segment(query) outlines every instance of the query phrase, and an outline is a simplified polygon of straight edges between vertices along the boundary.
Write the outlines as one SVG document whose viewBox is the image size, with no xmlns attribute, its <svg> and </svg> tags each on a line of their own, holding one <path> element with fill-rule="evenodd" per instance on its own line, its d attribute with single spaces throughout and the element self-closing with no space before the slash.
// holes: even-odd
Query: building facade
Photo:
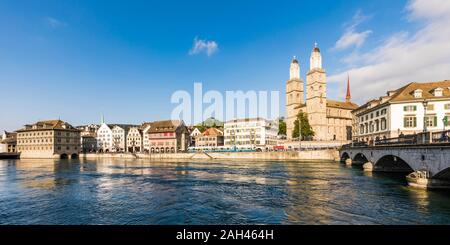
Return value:
<svg viewBox="0 0 450 245">
<path fill-rule="evenodd" d="M 388 91 L 386 95 L 374 100 L 369 101 L 353 111 L 356 119 L 356 130 L 357 134 L 353 137 L 354 141 L 371 142 L 382 139 L 393 138 L 403 135 L 413 134 L 423 132 L 443 131 L 447 125 L 450 115 L 450 81 L 439 81 L 441 82 L 418 83 L 414 82 L 406 85 L 396 90 Z"/>
<path fill-rule="evenodd" d="M 113 147 L 113 135 L 111 127 L 107 125 L 103 120 L 98 129 L 96 138 L 97 142 L 97 150 L 102 153 L 111 152 Z"/>
<path fill-rule="evenodd" d="M 189 132 L 186 126 L 183 121 L 175 120 L 168 120 L 164 121 L 157 121 L 149 123 L 147 126 L 146 134 L 148 134 L 148 142 L 150 150 L 150 153 L 175 153 L 187 151 L 189 142 Z"/>
<path fill-rule="evenodd" d="M 215 128 L 210 128 L 206 130 L 201 134 L 202 135 L 196 137 L 196 143 L 195 147 L 214 147 L 223 146 L 224 144 L 224 135 L 223 131 L 220 130 Z"/>
<path fill-rule="evenodd" d="M 58 120 L 50 120 L 46 121 L 40 121 L 34 124 L 27 125 L 22 129 L 17 131 L 17 150 L 20 154 L 20 158 L 77 158 L 80 150 L 80 131 L 64 121 Z"/>
<path fill-rule="evenodd" d="M 127 152 L 135 153 L 139 153 L 143 151 L 143 132 L 141 127 L 140 127 L 134 126 L 136 127 L 131 127 L 128 132 L 126 139 L 127 145 Z"/>
<path fill-rule="evenodd" d="M 97 139 L 95 136 L 87 135 L 82 135 L 81 138 L 81 142 L 82 152 L 85 153 L 93 153 L 97 152 Z"/>
<path fill-rule="evenodd" d="M 196 127 L 194 127 L 190 132 L 190 144 L 188 145 L 192 146 L 196 146 L 196 141 L 197 137 L 201 136 L 202 134 L 202 132 Z"/>
<path fill-rule="evenodd" d="M 299 112 L 307 113 L 309 122 L 315 134 L 313 139 L 319 141 L 346 141 L 352 139 L 352 129 L 353 119 L 351 111 L 359 107 L 351 101 L 349 78 L 347 82 L 347 92 L 345 101 L 337 101 L 327 99 L 327 90 L 326 73 L 322 66 L 322 59 L 320 51 L 316 44 L 312 51 L 310 58 L 310 68 L 306 76 L 306 101 L 303 93 L 304 84 L 300 77 L 300 64 L 296 58 L 291 62 L 290 73 L 290 78 L 287 82 L 286 91 L 286 120 L 287 138 L 292 141 L 292 134 L 294 130 L 294 123 Z"/>
<path fill-rule="evenodd" d="M 0 153 L 16 153 L 17 137 L 17 133 L 15 132 L 10 132 L 4 131 L 4 132 L 0 140 Z"/>
<path fill-rule="evenodd" d="M 238 119 L 232 120 L 225 122 L 224 127 L 224 146 L 234 146 L 250 148 L 257 147 L 267 148 L 271 148 L 277 144 L 277 138 L 278 134 L 279 126 L 278 120 L 269 120 L 261 118 L 251 118 L 247 119 Z"/>
</svg>

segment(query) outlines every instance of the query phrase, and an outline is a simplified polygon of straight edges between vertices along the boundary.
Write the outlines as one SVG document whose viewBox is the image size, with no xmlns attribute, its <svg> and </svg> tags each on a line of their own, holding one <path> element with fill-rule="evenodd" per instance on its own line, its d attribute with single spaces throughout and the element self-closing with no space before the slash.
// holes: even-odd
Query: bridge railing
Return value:
<svg viewBox="0 0 450 245">
<path fill-rule="evenodd" d="M 450 142 L 450 130 L 445 130 L 447 131 L 434 132 L 432 133 L 431 138 L 431 142 L 434 143 L 445 143 Z"/>
<path fill-rule="evenodd" d="M 368 143 L 364 142 L 354 142 L 350 144 L 344 145 L 343 148 L 356 147 L 368 146 L 401 145 L 435 144 L 450 143 L 450 129 L 445 131 L 429 132 L 423 132 L 415 134 L 409 135 L 404 135 L 395 138 L 379 139 Z"/>
</svg>

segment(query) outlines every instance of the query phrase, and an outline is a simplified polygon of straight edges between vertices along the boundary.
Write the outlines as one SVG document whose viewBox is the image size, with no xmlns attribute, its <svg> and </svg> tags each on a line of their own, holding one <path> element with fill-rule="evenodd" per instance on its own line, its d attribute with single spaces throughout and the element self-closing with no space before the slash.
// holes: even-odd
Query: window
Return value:
<svg viewBox="0 0 450 245">
<path fill-rule="evenodd" d="M 404 106 L 404 110 L 405 112 L 409 112 L 416 111 L 417 110 L 417 106 L 413 105 L 408 105 L 410 106 Z"/>
<path fill-rule="evenodd" d="M 386 109 L 382 109 L 381 111 L 381 115 L 385 115 L 387 111 Z"/>
<path fill-rule="evenodd" d="M 404 117 L 404 127 L 407 128 L 412 128 L 417 126 L 417 121 L 415 116 L 408 116 Z"/>
<path fill-rule="evenodd" d="M 387 119 L 383 118 L 381 120 L 381 130 L 386 130 L 386 120 Z"/>
<path fill-rule="evenodd" d="M 421 98 L 422 96 L 422 90 L 420 89 L 418 89 L 414 91 L 414 97 L 417 98 Z"/>
<path fill-rule="evenodd" d="M 425 118 L 425 122 L 427 127 L 436 127 L 437 125 L 437 116 L 433 115 L 431 116 L 426 116 Z"/>
<path fill-rule="evenodd" d="M 427 107 L 427 111 L 433 111 L 434 109 L 434 104 L 428 104 Z"/>
</svg>

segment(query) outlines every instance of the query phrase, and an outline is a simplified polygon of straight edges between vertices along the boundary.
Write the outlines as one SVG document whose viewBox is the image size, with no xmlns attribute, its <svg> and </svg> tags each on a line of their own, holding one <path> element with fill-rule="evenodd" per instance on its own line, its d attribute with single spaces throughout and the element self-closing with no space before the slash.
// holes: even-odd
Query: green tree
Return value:
<svg viewBox="0 0 450 245">
<path fill-rule="evenodd" d="M 279 128 L 278 135 L 286 135 L 286 123 L 283 118 L 280 118 L 279 121 Z"/>
<path fill-rule="evenodd" d="M 297 118 L 295 122 L 294 123 L 294 130 L 292 134 L 293 139 L 294 138 L 298 138 L 299 136 L 299 121 L 300 119 L 300 123 L 302 140 L 308 137 L 314 136 L 314 132 L 312 128 L 309 123 L 308 117 L 306 113 L 300 112 L 297 116 Z"/>
</svg>

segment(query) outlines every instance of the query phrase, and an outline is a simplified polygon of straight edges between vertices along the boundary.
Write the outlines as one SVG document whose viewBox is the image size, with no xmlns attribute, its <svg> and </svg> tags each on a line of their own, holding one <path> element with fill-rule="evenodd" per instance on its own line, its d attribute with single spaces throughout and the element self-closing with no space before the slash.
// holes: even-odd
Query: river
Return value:
<svg viewBox="0 0 450 245">
<path fill-rule="evenodd" d="M 255 161 L 205 161 L 151 162 L 147 160 L 127 160 L 113 159 L 91 160 L 25 160 L 0 160 L 0 224 L 7 224 L 450 224 L 450 192 L 417 190 L 407 186 L 403 175 L 372 173 L 365 173 L 360 169 L 333 162 Z"/>
</svg>

